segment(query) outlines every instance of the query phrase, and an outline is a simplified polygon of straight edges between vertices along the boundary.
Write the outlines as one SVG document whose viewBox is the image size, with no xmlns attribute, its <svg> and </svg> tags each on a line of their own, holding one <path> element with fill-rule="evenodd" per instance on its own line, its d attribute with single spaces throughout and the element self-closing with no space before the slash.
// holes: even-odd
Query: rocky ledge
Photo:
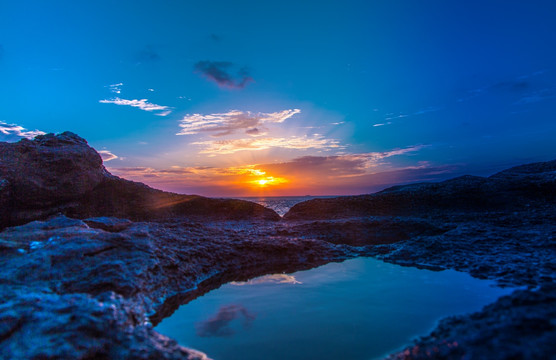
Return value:
<svg viewBox="0 0 556 360">
<path fill-rule="evenodd" d="M 0 143 L 0 226 L 5 227 L 0 236 L 0 358 L 71 359 L 208 359 L 207 355 L 183 347 L 152 330 L 154 325 L 182 304 L 229 281 L 239 281 L 266 274 L 301 270 L 356 256 L 375 256 L 382 260 L 408 266 L 465 271 L 476 277 L 496 280 L 502 286 L 522 286 L 519 290 L 484 308 L 481 312 L 444 319 L 434 331 L 400 353 L 392 355 L 391 359 L 487 359 L 550 358 L 554 356 L 556 293 L 556 210 L 556 161 L 519 166 L 487 178 L 463 177 L 435 184 L 417 184 L 392 188 L 376 194 L 310 201 L 296 205 L 281 221 L 273 211 L 245 201 L 214 199 L 168 193 L 112 176 L 105 170 L 97 153 L 75 134 L 45 135 L 13 144 Z"/>
</svg>

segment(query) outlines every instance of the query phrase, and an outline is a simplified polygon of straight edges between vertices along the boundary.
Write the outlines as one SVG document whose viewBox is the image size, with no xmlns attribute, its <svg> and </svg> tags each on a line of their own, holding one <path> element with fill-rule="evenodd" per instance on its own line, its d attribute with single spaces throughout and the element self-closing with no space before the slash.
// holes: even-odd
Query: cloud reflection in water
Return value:
<svg viewBox="0 0 556 360">
<path fill-rule="evenodd" d="M 272 284 L 303 284 L 299 281 L 292 275 L 282 274 L 273 274 L 271 275 L 267 275 L 249 280 L 246 282 L 232 282 L 229 284 L 237 286 L 253 285 L 269 283 Z"/>
<path fill-rule="evenodd" d="M 197 335 L 201 337 L 221 337 L 232 336 L 235 332 L 231 325 L 233 320 L 242 318 L 242 325 L 244 329 L 249 328 L 253 320 L 255 320 L 256 316 L 248 312 L 246 308 L 240 305 L 231 304 L 231 305 L 222 306 L 216 315 L 204 321 L 195 324 Z"/>
</svg>

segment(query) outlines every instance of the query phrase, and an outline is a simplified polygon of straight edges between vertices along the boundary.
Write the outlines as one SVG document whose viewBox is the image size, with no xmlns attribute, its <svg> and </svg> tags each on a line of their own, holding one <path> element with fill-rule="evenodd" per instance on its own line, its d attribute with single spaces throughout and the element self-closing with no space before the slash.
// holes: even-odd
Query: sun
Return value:
<svg viewBox="0 0 556 360">
<path fill-rule="evenodd" d="M 260 188 L 267 188 L 265 187 L 280 185 L 289 182 L 287 179 L 278 177 L 268 176 L 267 177 L 254 180 L 248 182 Z"/>
</svg>

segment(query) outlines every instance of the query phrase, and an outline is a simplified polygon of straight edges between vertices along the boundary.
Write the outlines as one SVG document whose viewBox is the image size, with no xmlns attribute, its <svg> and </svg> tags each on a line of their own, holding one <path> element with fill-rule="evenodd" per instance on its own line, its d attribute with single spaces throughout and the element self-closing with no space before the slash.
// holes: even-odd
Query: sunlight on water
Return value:
<svg viewBox="0 0 556 360">
<path fill-rule="evenodd" d="M 241 199 L 257 203 L 261 205 L 271 209 L 277 212 L 281 216 L 285 215 L 291 207 L 300 202 L 309 200 L 317 198 L 330 198 L 335 196 L 321 196 L 317 197 L 313 196 L 284 196 L 282 197 L 249 197 L 239 198 Z"/>
<path fill-rule="evenodd" d="M 332 263 L 315 269 L 288 274 L 269 275 L 244 282 L 232 282 L 181 307 L 157 326 L 156 330 L 177 340 L 180 344 L 203 351 L 215 360 L 336 359 L 366 360 L 379 358 L 409 343 L 415 336 L 427 334 L 441 318 L 455 314 L 477 311 L 512 290 L 494 287 L 493 282 L 475 279 L 464 273 L 453 271 L 436 272 L 388 264 L 371 258 L 359 258 L 339 263 Z"/>
</svg>

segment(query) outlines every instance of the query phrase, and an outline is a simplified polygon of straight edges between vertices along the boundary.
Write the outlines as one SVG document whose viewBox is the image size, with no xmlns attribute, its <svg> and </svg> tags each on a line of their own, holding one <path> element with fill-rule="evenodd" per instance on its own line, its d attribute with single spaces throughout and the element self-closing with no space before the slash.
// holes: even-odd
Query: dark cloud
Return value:
<svg viewBox="0 0 556 360">
<path fill-rule="evenodd" d="M 241 305 L 232 305 L 234 304 L 221 307 L 217 314 L 211 318 L 205 321 L 196 324 L 196 331 L 198 336 L 203 337 L 224 337 L 233 335 L 235 332 L 231 326 L 233 320 L 242 318 L 242 326 L 247 329 L 255 318 L 255 315 L 251 314 Z"/>
<path fill-rule="evenodd" d="M 135 60 L 138 64 L 145 63 L 155 62 L 159 60 L 160 60 L 160 56 L 157 51 L 154 50 L 152 46 L 146 46 L 145 48 L 135 54 Z"/>
<path fill-rule="evenodd" d="M 208 79 L 215 82 L 220 86 L 223 87 L 239 89 L 244 88 L 247 84 L 253 80 L 248 69 L 244 67 L 234 70 L 238 67 L 231 62 L 219 61 L 199 61 L 194 66 L 194 71 L 200 73 Z"/>
<path fill-rule="evenodd" d="M 222 37 L 214 33 L 211 33 L 210 35 L 210 39 L 215 42 L 219 42 L 222 41 Z"/>
<path fill-rule="evenodd" d="M 254 136 L 256 135 L 260 135 L 261 133 L 261 131 L 257 128 L 253 128 L 251 129 L 247 129 L 245 132 L 246 134 Z"/>
</svg>

